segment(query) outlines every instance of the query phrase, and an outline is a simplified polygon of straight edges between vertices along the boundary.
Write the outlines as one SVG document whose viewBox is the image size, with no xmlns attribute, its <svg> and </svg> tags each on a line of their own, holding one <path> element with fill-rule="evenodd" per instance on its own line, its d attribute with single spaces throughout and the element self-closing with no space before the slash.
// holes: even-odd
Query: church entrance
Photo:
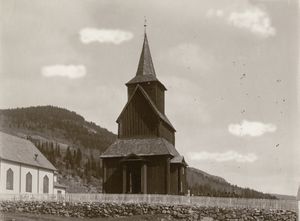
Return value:
<svg viewBox="0 0 300 221">
<path fill-rule="evenodd" d="M 147 192 L 147 167 L 145 159 L 142 158 L 135 155 L 131 155 L 120 161 L 122 162 L 123 184 L 122 191 L 123 193 L 136 194 L 144 193 L 145 195 Z"/>
<path fill-rule="evenodd" d="M 132 162 L 127 164 L 126 181 L 127 181 L 126 186 L 126 192 L 129 193 L 134 194 L 141 193 L 141 164 L 137 162 Z"/>
</svg>

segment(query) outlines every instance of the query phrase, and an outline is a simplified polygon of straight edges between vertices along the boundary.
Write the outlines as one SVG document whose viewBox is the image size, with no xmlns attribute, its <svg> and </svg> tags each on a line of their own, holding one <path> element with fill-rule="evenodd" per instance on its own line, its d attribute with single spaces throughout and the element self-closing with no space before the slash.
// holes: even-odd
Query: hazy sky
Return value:
<svg viewBox="0 0 300 221">
<path fill-rule="evenodd" d="M 273 193 L 295 194 L 300 180 L 300 152 L 297 147 L 297 66 L 299 59 L 297 53 L 298 46 L 297 1 L 267 0 L 263 1 L 253 0 L 188 0 L 143 1 L 139 0 L 56 0 L 42 1 L 0 0 L 1 4 L 0 93 L 0 108 L 9 108 L 42 105 L 53 105 L 63 107 L 77 112 L 88 120 L 117 133 L 116 119 L 126 102 L 127 98 L 125 83 L 135 75 L 143 41 L 143 24 L 145 15 L 148 21 L 147 33 L 157 77 L 164 83 L 168 90 L 166 94 L 166 114 L 177 130 L 176 137 L 176 147 L 185 157 L 188 164 L 212 174 L 221 176 L 231 183 Z"/>
</svg>

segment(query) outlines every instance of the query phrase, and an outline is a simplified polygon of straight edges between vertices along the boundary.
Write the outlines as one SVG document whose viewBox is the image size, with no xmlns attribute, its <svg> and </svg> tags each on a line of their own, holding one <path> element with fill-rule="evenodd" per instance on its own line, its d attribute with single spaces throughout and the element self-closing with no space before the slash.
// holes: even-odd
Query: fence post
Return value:
<svg viewBox="0 0 300 221">
<path fill-rule="evenodd" d="M 300 221 L 300 187 L 299 185 L 297 196 L 297 209 L 296 207 L 297 213 L 297 220 Z"/>
</svg>

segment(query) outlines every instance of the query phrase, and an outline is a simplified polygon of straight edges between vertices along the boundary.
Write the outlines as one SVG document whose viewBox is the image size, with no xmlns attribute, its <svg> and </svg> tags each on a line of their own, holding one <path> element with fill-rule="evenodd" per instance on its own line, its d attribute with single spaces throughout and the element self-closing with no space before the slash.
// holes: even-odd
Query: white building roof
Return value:
<svg viewBox="0 0 300 221">
<path fill-rule="evenodd" d="M 33 166 L 46 169 L 53 170 L 55 171 L 56 169 L 52 164 L 36 147 L 31 141 L 11 135 L 4 133 L 0 131 L 0 159 L 6 160 L 27 165 Z"/>
</svg>

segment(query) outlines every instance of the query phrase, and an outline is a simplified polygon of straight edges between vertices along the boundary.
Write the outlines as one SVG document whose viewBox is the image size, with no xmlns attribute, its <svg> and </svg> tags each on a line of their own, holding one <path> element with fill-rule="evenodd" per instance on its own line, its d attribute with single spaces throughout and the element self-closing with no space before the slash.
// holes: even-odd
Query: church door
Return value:
<svg viewBox="0 0 300 221">
<path fill-rule="evenodd" d="M 126 184 L 127 189 L 126 193 L 138 194 L 136 193 L 141 193 L 141 164 L 139 163 L 129 163 L 127 166 L 127 186 Z"/>
</svg>

